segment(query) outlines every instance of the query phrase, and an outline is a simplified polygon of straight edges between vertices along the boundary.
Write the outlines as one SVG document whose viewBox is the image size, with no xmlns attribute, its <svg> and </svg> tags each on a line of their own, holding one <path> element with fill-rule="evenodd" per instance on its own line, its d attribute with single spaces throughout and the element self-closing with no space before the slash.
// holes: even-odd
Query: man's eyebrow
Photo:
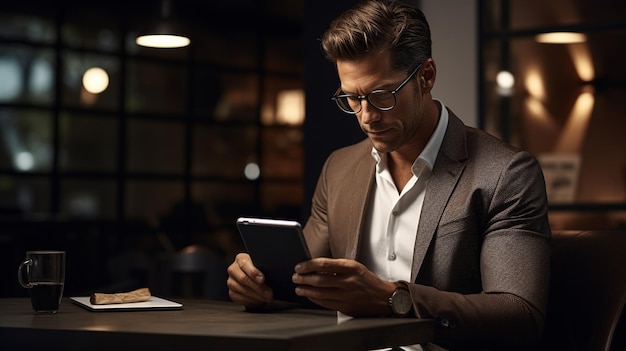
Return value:
<svg viewBox="0 0 626 351">
<path fill-rule="evenodd" d="M 344 90 L 342 86 L 340 86 L 340 91 L 345 94 L 348 94 L 357 96 L 366 95 L 374 91 L 379 90 L 384 90 L 391 91 L 396 87 L 391 85 L 395 84 L 392 82 L 388 82 L 387 84 L 377 85 L 377 87 L 373 88 L 362 94 L 360 94 L 353 92 L 349 92 L 345 90 Z"/>
</svg>

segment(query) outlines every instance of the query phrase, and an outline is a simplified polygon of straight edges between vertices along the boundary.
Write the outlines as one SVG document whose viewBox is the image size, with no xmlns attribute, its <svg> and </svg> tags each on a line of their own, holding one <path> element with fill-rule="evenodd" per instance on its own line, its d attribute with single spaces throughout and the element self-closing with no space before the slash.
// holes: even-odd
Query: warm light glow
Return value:
<svg viewBox="0 0 626 351">
<path fill-rule="evenodd" d="M 158 48 L 176 48 L 185 47 L 190 44 L 190 39 L 186 37 L 182 36 L 174 35 L 164 35 L 160 34 L 158 35 L 143 35 L 136 38 L 136 43 L 141 46 L 147 47 Z"/>
<path fill-rule="evenodd" d="M 105 70 L 101 68 L 97 67 L 92 67 L 85 72 L 82 79 L 83 85 L 86 91 L 92 94 L 98 94 L 104 91 L 108 87 L 109 83 L 109 77 Z"/>
<path fill-rule="evenodd" d="M 542 77 L 540 73 L 537 69 L 528 69 L 525 79 L 525 85 L 526 89 L 531 96 L 541 101 L 545 101 L 546 95 L 545 87 L 543 81 Z"/>
<path fill-rule="evenodd" d="M 532 97 L 528 97 L 526 100 L 526 107 L 531 118 L 535 119 L 536 120 L 543 120 L 549 115 L 546 110 L 542 103 L 539 100 Z"/>
<path fill-rule="evenodd" d="M 586 82 L 592 81 L 595 77 L 595 72 L 591 55 L 588 45 L 584 44 L 580 44 L 578 45 L 570 45 L 569 48 L 570 53 L 579 78 L 583 81 Z"/>
<path fill-rule="evenodd" d="M 276 122 L 283 124 L 300 125 L 303 123 L 305 116 L 305 99 L 303 90 L 299 89 L 294 89 L 292 90 L 286 90 L 282 91 L 277 94 L 277 103 Z"/>
<path fill-rule="evenodd" d="M 538 128 L 542 130 L 546 135 L 555 135 L 559 133 L 560 127 L 556 124 L 552 115 L 546 108 L 543 102 L 531 96 L 527 96 L 525 100 L 525 104 L 526 114 L 533 120 L 533 124 L 534 128 Z"/>
<path fill-rule="evenodd" d="M 571 32 L 552 32 L 550 33 L 545 33 L 539 34 L 535 36 L 535 41 L 539 43 L 556 44 L 564 44 L 581 43 L 586 41 L 586 35 L 581 33 Z"/>
<path fill-rule="evenodd" d="M 573 107 L 570 115 L 561 135 L 558 143 L 554 152 L 563 153 L 579 153 L 582 149 L 583 144 L 589 121 L 593 111 L 594 101 L 594 96 L 592 92 L 584 92 L 580 94 Z"/>
</svg>

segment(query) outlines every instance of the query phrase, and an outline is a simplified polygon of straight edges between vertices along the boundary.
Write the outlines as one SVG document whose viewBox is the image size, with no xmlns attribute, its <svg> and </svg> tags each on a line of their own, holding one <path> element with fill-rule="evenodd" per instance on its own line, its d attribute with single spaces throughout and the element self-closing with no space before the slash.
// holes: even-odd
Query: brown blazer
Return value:
<svg viewBox="0 0 626 351">
<path fill-rule="evenodd" d="M 453 349 L 479 349 L 483 348 L 526 349 L 538 341 L 543 330 L 548 293 L 550 262 L 550 230 L 547 218 L 547 202 L 543 176 L 539 165 L 529 153 L 514 149 L 482 131 L 465 126 L 449 109 L 449 123 L 427 187 L 415 245 L 410 288 L 417 317 L 436 319 L 436 344 Z M 314 256 L 359 259 L 359 246 L 364 228 L 364 218 L 375 180 L 375 162 L 371 156 L 372 143 L 366 139 L 362 142 L 338 150 L 331 154 L 324 165 L 313 197 L 311 213 L 304 230 L 307 242 Z M 429 345 L 426 349 L 435 349 L 436 345 Z"/>
</svg>

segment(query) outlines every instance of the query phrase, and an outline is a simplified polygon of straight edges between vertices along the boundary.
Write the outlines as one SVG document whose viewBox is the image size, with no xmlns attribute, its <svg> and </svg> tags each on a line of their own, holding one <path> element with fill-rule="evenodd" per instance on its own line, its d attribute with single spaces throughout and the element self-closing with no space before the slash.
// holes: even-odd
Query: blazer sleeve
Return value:
<svg viewBox="0 0 626 351">
<path fill-rule="evenodd" d="M 327 209 L 328 195 L 327 176 L 329 164 L 334 154 L 329 157 L 324 164 L 316 185 L 312 200 L 311 213 L 304 227 L 304 235 L 312 257 L 330 257 L 328 216 L 328 207 Z"/>
<path fill-rule="evenodd" d="M 481 233 L 480 258 L 480 277 L 483 291 L 472 293 L 466 293 L 445 291 L 425 284 L 407 284 L 413 298 L 414 309 L 418 317 L 436 319 L 436 343 L 445 347 L 467 349 L 489 346 L 494 349 L 529 349 L 538 342 L 544 327 L 548 293 L 550 265 L 550 230 L 547 218 L 547 203 L 544 180 L 539 164 L 529 153 L 520 151 L 513 154 L 502 168 L 499 176 L 492 174 L 484 177 L 497 180 L 482 189 L 472 191 L 481 193 L 482 203 L 472 210 L 477 214 L 469 217 L 478 218 L 479 223 L 467 223 L 467 227 L 478 227 Z"/>
</svg>

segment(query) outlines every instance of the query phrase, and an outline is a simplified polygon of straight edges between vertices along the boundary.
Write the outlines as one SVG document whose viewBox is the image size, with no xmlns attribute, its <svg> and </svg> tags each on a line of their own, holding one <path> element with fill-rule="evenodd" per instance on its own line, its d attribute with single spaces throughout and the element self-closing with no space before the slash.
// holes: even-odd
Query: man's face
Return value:
<svg viewBox="0 0 626 351">
<path fill-rule="evenodd" d="M 384 153 L 398 150 L 402 146 L 416 142 L 417 131 L 423 116 L 422 100 L 415 75 L 396 95 L 396 103 L 393 109 L 386 111 L 382 111 L 376 108 L 365 99 L 361 101 L 362 110 L 356 115 L 361 128 L 369 138 L 377 150 Z M 392 70 L 389 54 L 384 53 L 379 55 L 371 55 L 358 61 L 337 61 L 337 69 L 341 84 L 341 90 L 345 93 L 361 95 L 365 95 L 376 89 L 395 90 L 407 77 L 407 72 L 403 70 Z"/>
</svg>

